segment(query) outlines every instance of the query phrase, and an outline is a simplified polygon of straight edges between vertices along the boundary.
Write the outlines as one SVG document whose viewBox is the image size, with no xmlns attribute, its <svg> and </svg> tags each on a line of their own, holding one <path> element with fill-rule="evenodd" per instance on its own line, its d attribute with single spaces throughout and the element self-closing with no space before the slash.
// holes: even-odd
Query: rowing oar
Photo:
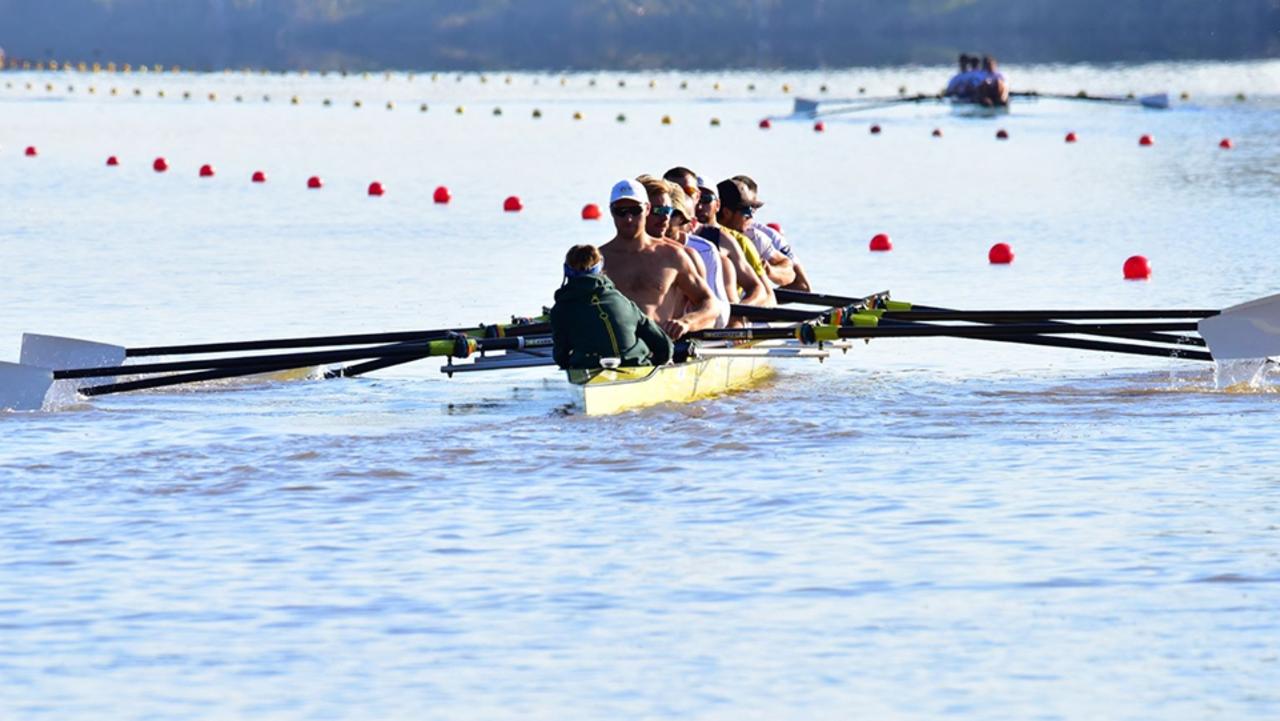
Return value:
<svg viewBox="0 0 1280 721">
<path fill-rule="evenodd" d="M 80 388 L 77 392 L 89 396 L 156 388 L 357 360 L 374 359 L 383 367 L 433 356 L 466 357 L 477 351 L 519 349 L 525 345 L 525 336 L 545 335 L 545 324 L 525 324 L 504 327 L 507 337 L 479 338 L 457 333 L 446 338 L 414 341 L 376 346 L 282 354 L 208 358 L 145 364 L 119 365 L 119 359 L 111 358 L 106 365 L 53 370 L 29 364 L 0 363 L 0 408 L 19 410 L 39 410 L 53 381 L 63 379 L 110 378 L 123 375 L 134 376 L 149 375 L 154 377 Z M 368 372 L 371 368 L 365 367 L 359 372 Z"/>
<path fill-rule="evenodd" d="M 919 326 L 918 321 L 927 319 L 905 318 L 901 316 L 913 314 L 874 309 L 854 310 L 857 306 L 818 312 L 780 308 L 767 308 L 733 305 L 731 314 L 755 321 L 809 322 L 842 326 L 867 327 L 887 327 L 910 322 Z M 1051 320 L 1042 320 L 1044 324 L 1055 328 L 1059 334 L 1097 335 L 1151 342 L 1203 347 L 1205 343 L 1202 338 L 1186 335 L 1165 335 L 1171 332 L 1188 332 L 1197 330 L 1196 324 L 1192 322 L 1094 325 L 1065 323 Z M 1009 328 L 1010 319 L 998 318 L 984 322 L 992 323 L 991 327 Z M 970 320 L 972 319 L 943 317 L 926 320 Z M 969 326 L 931 326 L 936 327 L 973 327 Z"/>
<path fill-rule="evenodd" d="M 853 304 L 843 309 L 843 314 L 827 312 L 819 315 L 820 321 L 843 325 L 851 310 L 889 319 L 909 321 L 971 321 L 991 323 L 1005 323 L 1023 321 L 1056 322 L 1060 319 L 1136 319 L 1181 317 L 1186 318 L 1200 318 L 1218 313 L 1215 311 L 1167 311 L 1149 310 L 1093 311 L 1088 310 L 1068 311 L 961 311 L 889 300 L 886 292 L 875 305 L 867 306 L 866 299 L 848 298 Z M 1168 335 L 1148 329 L 1132 327 L 1126 331 L 1110 333 L 1133 340 L 1184 345 L 1205 346 L 1203 339 L 1186 335 Z M 845 297 L 779 289 L 775 291 L 780 302 L 822 305 L 833 305 Z M 742 313 L 754 315 L 756 320 L 804 321 L 800 314 L 809 312 L 778 309 L 787 313 L 765 318 L 755 309 L 743 307 Z M 813 320 L 815 314 L 809 314 L 809 320 Z M 1184 330 L 1196 330 L 1193 325 Z"/>
<path fill-rule="evenodd" d="M 961 310 L 921 305 L 889 299 L 888 291 L 878 295 L 876 306 L 866 306 L 866 298 L 853 298 L 780 289 L 774 292 L 779 302 L 834 306 L 842 300 L 848 300 L 857 308 L 898 320 L 921 321 L 970 321 L 994 323 L 1025 321 L 1095 320 L 1103 319 L 1124 320 L 1186 318 L 1199 319 L 1219 314 L 1217 309 L 1183 309 L 1031 310 Z M 1155 334 L 1137 333 L 1130 339 L 1204 346 L 1204 340 L 1189 336 L 1163 336 Z"/>
<path fill-rule="evenodd" d="M 1122 96 L 1101 96 L 1091 95 L 1082 91 L 1075 94 L 1045 93 L 1034 91 L 1010 92 L 1010 97 L 1037 98 L 1043 98 L 1132 105 L 1136 104 L 1146 108 L 1155 109 L 1168 109 L 1170 105 L 1168 93 L 1162 93 L 1136 97 L 1132 95 Z"/>
<path fill-rule="evenodd" d="M 211 353 L 239 352 L 311 347 L 325 347 L 444 339 L 456 334 L 490 333 L 490 337 L 505 337 L 507 329 L 518 328 L 527 336 L 532 325 L 535 333 L 551 332 L 549 324 L 526 321 L 501 325 L 390 332 L 268 339 L 244 341 L 125 348 L 126 357 L 176 355 L 191 355 Z"/>
<path fill-rule="evenodd" d="M 946 337 L 969 338 L 1021 344 L 1060 347 L 1138 355 L 1212 361 L 1213 357 L 1207 352 L 1174 348 L 1058 337 L 1062 334 L 1080 334 L 1080 329 L 1053 323 L 1038 323 L 1001 326 L 947 326 L 907 323 L 886 326 L 858 327 L 807 324 L 796 328 L 749 328 L 706 330 L 691 335 L 702 340 L 744 340 L 795 339 L 807 344 L 827 342 L 839 339 L 905 337 Z M 1108 335 L 1108 324 L 1089 324 L 1085 332 Z"/>
<path fill-rule="evenodd" d="M 1280 294 L 1261 298 L 1219 310 L 1181 309 L 1135 310 L 1035 311 L 1024 311 L 1045 319 L 1079 317 L 1097 319 L 1114 318 L 1198 318 L 1197 330 L 1209 348 L 1214 360 L 1260 359 L 1280 355 Z M 839 296 L 778 290 L 776 294 L 780 301 L 828 305 Z M 1041 343 L 1023 339 L 1008 342 L 1025 342 L 1044 345 L 1064 345 L 1063 341 L 1078 342 L 1071 339 L 1038 339 L 1054 343 Z M 890 311 L 909 311 L 912 305 L 889 300 L 886 305 Z M 955 311 L 954 319 L 961 320 L 965 311 Z M 927 312 L 946 312 L 946 309 L 930 308 Z M 861 299 L 849 297 L 849 301 L 856 302 Z M 994 311 L 1006 314 L 1010 311 Z"/>
<path fill-rule="evenodd" d="M 917 95 L 881 96 L 866 96 L 854 98 L 828 99 L 813 99 L 797 97 L 793 102 L 793 115 L 809 117 L 814 117 L 886 107 L 906 103 L 916 103 L 926 101 L 943 99 L 941 95 L 918 94 Z M 819 112 L 819 105 L 842 105 L 855 107 Z"/>
<path fill-rule="evenodd" d="M 232 358 L 209 361 L 189 361 L 84 369 L 71 369 L 53 372 L 53 379 L 70 379 L 127 375 L 151 375 L 185 370 L 206 369 L 191 373 L 185 373 L 79 388 L 78 392 L 87 397 L 268 373 L 360 359 L 377 358 L 364 365 L 379 363 L 384 367 L 431 357 L 466 358 L 479 351 L 520 350 L 531 344 L 536 344 L 540 337 L 527 338 L 522 335 L 499 338 L 472 338 L 456 333 L 452 338 L 354 349 Z M 354 374 L 338 370 L 325 377 L 346 377 Z"/>
</svg>

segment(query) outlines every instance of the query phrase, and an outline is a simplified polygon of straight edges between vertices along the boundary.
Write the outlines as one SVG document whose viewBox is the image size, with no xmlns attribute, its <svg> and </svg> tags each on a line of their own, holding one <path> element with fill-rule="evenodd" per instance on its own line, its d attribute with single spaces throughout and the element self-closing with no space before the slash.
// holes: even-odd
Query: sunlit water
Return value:
<svg viewBox="0 0 1280 721">
<path fill-rule="evenodd" d="M 599 419 L 560 413 L 569 396 L 556 373 L 534 370 L 446 378 L 425 361 L 359 380 L 243 385 L 119 396 L 0 417 L 0 714 L 13 719 L 807 718 L 1274 719 L 1280 712 L 1280 496 L 1273 370 L 1225 391 L 1209 365 L 960 340 L 879 340 L 821 364 L 787 364 L 771 384 L 730 398 Z M 853 295 L 890 288 L 898 298 L 954 307 L 1220 307 L 1280 291 L 1275 250 L 1280 216 L 1280 64 L 1010 68 L 1016 87 L 1051 92 L 1173 92 L 1172 111 L 1038 101 L 997 120 L 958 119 L 932 104 L 831 117 L 822 135 L 800 120 L 757 129 L 760 117 L 788 115 L 793 94 L 879 95 L 936 88 L 947 69 L 888 69 L 806 74 L 640 75 L 478 77 L 0 74 L 0 252 L 5 276 L 0 333 L 15 360 L 23 330 L 133 345 L 437 327 L 500 320 L 548 305 L 568 245 L 607 240 L 609 226 L 577 219 L 616 179 L 684 163 L 715 179 L 746 171 L 760 181 L 766 219 L 782 223 L 820 290 Z M 1136 252 L 1152 259 L 1151 282 L 1122 282 L 1121 263 Z M 988 266 L 986 248 L 1001 240 L 1015 247 L 1013 266 Z M 893 253 L 868 254 L 868 238 L 890 233 Z M 429 201 L 441 183 L 456 196 L 448 207 Z M 500 212 L 510 194 L 524 198 L 524 213 Z M 364 195 L 371 180 L 387 185 L 385 198 Z M 173 166 L 165 175 L 149 168 L 159 154 Z"/>
</svg>

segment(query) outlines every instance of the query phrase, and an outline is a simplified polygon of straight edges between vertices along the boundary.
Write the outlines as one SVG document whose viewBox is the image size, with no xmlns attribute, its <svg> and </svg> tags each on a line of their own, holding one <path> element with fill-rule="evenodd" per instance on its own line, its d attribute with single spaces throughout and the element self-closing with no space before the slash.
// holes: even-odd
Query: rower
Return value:
<svg viewBox="0 0 1280 721">
<path fill-rule="evenodd" d="M 670 196 L 674 211 L 667 231 L 668 237 L 698 253 L 707 284 L 716 300 L 719 312 L 714 328 L 728 327 L 730 320 L 731 304 L 737 300 L 737 288 L 736 273 L 726 253 L 704 238 L 691 234 L 687 231 L 695 222 L 694 202 L 677 184 L 668 182 L 670 186 Z"/>
<path fill-rule="evenodd" d="M 604 259 L 600 251 L 592 245 L 576 245 L 566 253 L 564 268 L 565 281 L 555 294 L 555 306 L 549 311 L 554 344 L 553 357 L 559 367 L 595 369 L 615 359 L 620 366 L 663 365 L 671 359 L 673 351 L 672 340 L 603 274 Z"/>
<path fill-rule="evenodd" d="M 997 70 L 997 63 L 993 56 L 987 55 L 982 58 L 982 79 L 976 90 L 976 99 L 985 106 L 1007 106 L 1009 99 L 1009 92 L 1005 76 Z"/>
<path fill-rule="evenodd" d="M 690 232 L 706 239 L 727 252 L 735 271 L 742 304 L 772 307 L 776 303 L 772 289 L 764 277 L 764 267 L 752 242 L 739 232 L 719 226 L 717 216 L 721 204 L 716 190 L 698 177 L 697 184 L 699 193 L 695 206 L 696 224 Z"/>
<path fill-rule="evenodd" d="M 807 292 L 812 289 L 803 267 L 795 257 L 793 249 L 781 232 L 762 223 L 754 217 L 754 210 L 753 216 L 749 217 L 742 232 L 752 241 L 765 264 L 766 273 L 772 282 L 783 288 Z M 758 184 L 748 175 L 736 175 L 733 179 L 744 184 L 750 192 L 758 198 Z M 722 213 L 724 203 L 722 195 Z M 737 227 L 730 223 L 730 227 Z"/>
<path fill-rule="evenodd" d="M 706 283 L 698 275 L 696 266 L 683 249 L 669 242 L 651 237 L 645 230 L 649 207 L 648 194 L 640 184 L 632 180 L 621 180 L 612 187 L 610 198 L 610 210 L 616 230 L 616 235 L 599 249 L 610 270 L 608 274 L 618 290 L 633 301 L 673 339 L 679 339 L 688 332 L 713 327 L 718 313 L 713 297 Z"/>
<path fill-rule="evenodd" d="M 961 100 L 972 100 L 975 85 L 979 80 L 977 72 L 979 67 L 979 58 L 963 53 L 959 57 L 959 72 L 951 79 L 943 95 Z"/>
</svg>

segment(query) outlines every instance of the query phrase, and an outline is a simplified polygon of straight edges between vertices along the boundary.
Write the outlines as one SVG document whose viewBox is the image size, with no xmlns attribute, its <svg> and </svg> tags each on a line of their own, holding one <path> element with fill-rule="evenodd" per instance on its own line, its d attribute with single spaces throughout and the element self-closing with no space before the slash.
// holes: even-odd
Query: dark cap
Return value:
<svg viewBox="0 0 1280 721">
<path fill-rule="evenodd" d="M 760 208 L 764 203 L 758 200 L 754 191 L 743 181 L 735 178 L 731 178 L 720 182 L 716 187 L 721 200 L 722 207 L 733 210 L 745 207 Z"/>
</svg>

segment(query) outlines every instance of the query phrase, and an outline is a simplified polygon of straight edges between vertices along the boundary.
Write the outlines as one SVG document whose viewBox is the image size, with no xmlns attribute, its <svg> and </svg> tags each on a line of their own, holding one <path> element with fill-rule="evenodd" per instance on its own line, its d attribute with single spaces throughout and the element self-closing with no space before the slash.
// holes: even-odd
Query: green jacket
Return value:
<svg viewBox="0 0 1280 721">
<path fill-rule="evenodd" d="M 665 332 L 615 287 L 607 277 L 598 274 L 573 277 L 555 293 L 555 304 L 550 313 L 554 344 L 553 358 L 561 368 L 600 368 L 599 359 L 603 357 L 620 358 L 623 366 L 660 365 L 670 361 L 674 346 Z"/>
</svg>

